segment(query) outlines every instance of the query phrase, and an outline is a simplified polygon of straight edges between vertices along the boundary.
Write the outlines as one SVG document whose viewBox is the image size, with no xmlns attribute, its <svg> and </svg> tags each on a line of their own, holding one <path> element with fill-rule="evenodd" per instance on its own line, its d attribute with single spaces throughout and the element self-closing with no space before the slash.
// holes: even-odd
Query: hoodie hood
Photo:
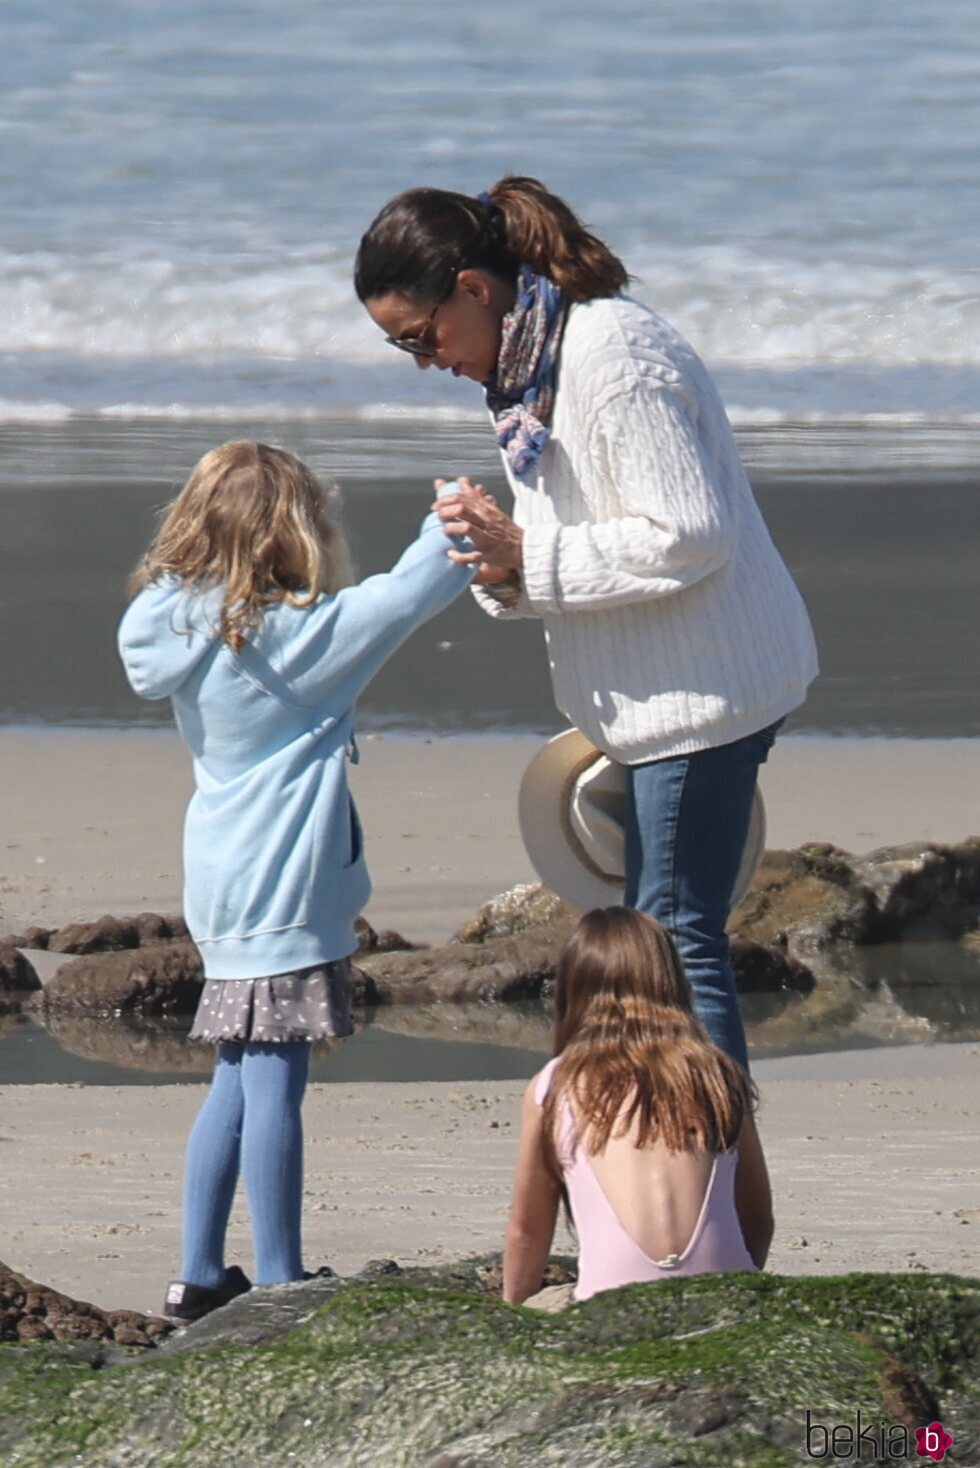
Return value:
<svg viewBox="0 0 980 1468">
<path fill-rule="evenodd" d="M 161 699 L 174 694 L 207 655 L 219 645 L 217 627 L 222 597 L 220 588 L 201 594 L 189 593 L 185 584 L 169 578 L 145 587 L 136 597 L 124 615 L 118 633 L 119 651 L 131 686 L 137 694 L 150 700 Z"/>
</svg>

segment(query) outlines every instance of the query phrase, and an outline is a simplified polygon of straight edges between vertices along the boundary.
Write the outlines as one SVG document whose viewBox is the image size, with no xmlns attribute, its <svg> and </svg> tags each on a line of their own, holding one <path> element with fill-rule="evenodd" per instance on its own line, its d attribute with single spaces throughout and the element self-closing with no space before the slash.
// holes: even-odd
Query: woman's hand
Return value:
<svg viewBox="0 0 980 1468">
<path fill-rule="evenodd" d="M 506 580 L 515 572 L 521 570 L 523 532 L 509 516 L 499 509 L 493 496 L 488 494 L 482 485 L 473 485 L 469 477 L 461 476 L 458 481 L 460 488 L 458 493 L 438 499 L 433 506 L 442 519 L 445 532 L 450 536 L 468 536 L 476 548 L 473 552 L 449 551 L 450 558 L 460 564 L 478 564 L 480 569 L 475 581 L 482 585 Z M 436 481 L 436 489 L 440 488 L 445 481 Z"/>
</svg>

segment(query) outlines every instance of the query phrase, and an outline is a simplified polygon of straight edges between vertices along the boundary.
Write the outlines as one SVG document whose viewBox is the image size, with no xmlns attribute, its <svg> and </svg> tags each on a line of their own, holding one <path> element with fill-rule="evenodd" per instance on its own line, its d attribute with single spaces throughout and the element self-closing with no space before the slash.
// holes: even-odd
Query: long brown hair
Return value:
<svg viewBox="0 0 980 1468">
<path fill-rule="evenodd" d="M 450 296 L 459 270 L 480 267 L 509 283 L 516 281 L 517 265 L 524 263 L 559 286 L 572 302 L 612 296 L 627 285 L 629 277 L 620 259 L 584 226 L 567 203 L 534 178 L 508 174 L 487 190 L 493 206 L 459 193 L 431 188 L 416 188 L 398 195 L 383 208 L 361 239 L 355 263 L 354 285 L 362 303 L 396 292 L 418 303 L 438 302 Z"/>
<path fill-rule="evenodd" d="M 168 574 L 203 590 L 221 586 L 225 589 L 218 623 L 218 634 L 236 653 L 242 649 L 248 632 L 258 624 L 264 607 L 283 601 L 300 608 L 311 605 L 321 593 L 332 593 L 351 581 L 350 561 L 345 537 L 329 512 L 330 494 L 301 460 L 285 449 L 247 440 L 227 442 L 202 456 L 178 496 L 163 512 L 157 534 L 129 581 L 130 596 Z"/>
<path fill-rule="evenodd" d="M 716 1151 L 733 1146 L 756 1101 L 755 1088 L 740 1065 L 711 1043 L 692 1010 L 690 993 L 674 943 L 662 925 L 647 915 L 626 907 L 612 907 L 585 913 L 565 945 L 557 969 L 554 1052 L 561 1057 L 544 1104 L 545 1157 L 551 1171 L 560 1177 L 555 1148 L 556 1105 L 563 1092 L 574 1104 L 580 1139 L 591 1153 L 602 1152 L 611 1137 L 631 1135 L 639 1148 L 661 1139 L 671 1151 L 698 1150 Z"/>
</svg>

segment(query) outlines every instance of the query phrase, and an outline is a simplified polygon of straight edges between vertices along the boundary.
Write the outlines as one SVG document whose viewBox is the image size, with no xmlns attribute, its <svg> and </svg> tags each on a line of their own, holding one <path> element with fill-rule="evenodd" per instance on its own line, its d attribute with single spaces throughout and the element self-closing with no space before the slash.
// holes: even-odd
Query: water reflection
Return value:
<svg viewBox="0 0 980 1468">
<path fill-rule="evenodd" d="M 188 1037 L 192 1019 L 138 1019 L 131 1017 L 111 1019 L 89 1016 L 51 1014 L 45 1017 L 44 1028 L 66 1054 L 127 1070 L 181 1077 L 189 1080 L 209 1078 L 214 1064 L 214 1049 L 210 1044 L 190 1041 Z M 325 1041 L 313 1046 L 314 1060 L 321 1060 L 337 1048 L 335 1042 Z"/>
<path fill-rule="evenodd" d="M 972 950 L 965 945 L 905 942 L 901 944 L 876 946 L 860 950 L 853 958 L 857 979 L 868 988 L 888 992 L 905 1013 L 928 1022 L 937 1037 L 946 1040 L 974 1039 L 980 1036 L 980 951 Z"/>
<path fill-rule="evenodd" d="M 751 1053 L 757 1058 L 822 1050 L 980 1038 L 980 954 L 954 942 L 935 942 L 880 946 L 820 955 L 812 961 L 818 984 L 807 997 L 786 992 L 744 995 L 741 1001 Z M 329 1058 L 345 1047 L 327 1042 L 314 1047 L 314 1079 L 494 1080 L 530 1074 L 551 1051 L 552 1023 L 550 1003 L 527 1001 L 510 1004 L 421 1004 L 362 1009 L 355 1016 L 360 1043 L 332 1064 Z M 190 1019 L 101 1018 L 28 1012 L 0 1017 L 0 1080 L 62 1081 L 81 1078 L 108 1085 L 134 1080 L 204 1080 L 211 1074 L 213 1048 L 187 1041 Z M 3 1056 L 28 1039 L 29 1019 L 44 1027 L 44 1035 L 33 1032 L 38 1065 L 7 1066 Z M 79 1076 L 67 1057 L 93 1063 L 99 1070 Z"/>
</svg>

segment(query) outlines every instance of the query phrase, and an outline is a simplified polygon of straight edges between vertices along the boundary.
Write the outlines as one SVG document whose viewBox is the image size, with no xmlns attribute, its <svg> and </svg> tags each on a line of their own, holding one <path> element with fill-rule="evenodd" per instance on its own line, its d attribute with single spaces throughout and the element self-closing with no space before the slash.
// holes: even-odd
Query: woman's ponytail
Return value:
<svg viewBox="0 0 980 1468">
<path fill-rule="evenodd" d="M 507 248 L 512 256 L 531 267 L 536 274 L 547 276 L 574 302 L 614 295 L 628 284 L 629 276 L 623 264 L 602 241 L 588 231 L 563 199 L 551 193 L 536 178 L 506 175 L 488 190 L 490 198 L 503 215 Z"/>
<path fill-rule="evenodd" d="M 504 176 L 481 198 L 428 188 L 410 190 L 392 200 L 375 219 L 361 240 L 355 267 L 355 289 L 363 302 L 396 292 L 421 302 L 442 300 L 452 289 L 458 272 L 465 268 L 482 268 L 509 282 L 515 281 L 519 264 L 525 263 L 560 287 L 569 300 L 579 302 L 613 295 L 626 286 L 629 277 L 621 261 L 581 223 L 567 204 L 532 177 Z"/>
</svg>

